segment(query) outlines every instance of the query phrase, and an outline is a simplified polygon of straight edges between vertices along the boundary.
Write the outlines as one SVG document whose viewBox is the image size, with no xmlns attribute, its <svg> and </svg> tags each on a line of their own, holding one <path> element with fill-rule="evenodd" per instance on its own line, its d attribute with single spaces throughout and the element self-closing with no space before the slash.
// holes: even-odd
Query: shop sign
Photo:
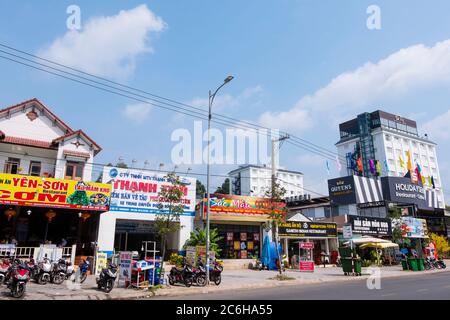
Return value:
<svg viewBox="0 0 450 320">
<path fill-rule="evenodd" d="M 402 236 L 408 238 L 427 238 L 428 231 L 427 226 L 426 220 L 425 219 L 421 219 L 410 217 L 402 217 L 402 227 L 401 225 L 402 231 Z"/>
<path fill-rule="evenodd" d="M 102 269 L 107 267 L 107 253 L 103 252 L 97 252 L 96 255 L 95 270 L 95 274 L 97 278 L 100 274 L 102 270 Z"/>
<path fill-rule="evenodd" d="M 105 167 L 103 171 L 103 183 L 111 183 L 112 187 L 110 209 L 110 211 L 156 214 L 169 211 L 170 202 L 160 202 L 159 192 L 164 188 L 170 188 L 174 184 L 164 173 L 123 168 Z M 180 202 L 184 207 L 184 211 L 182 215 L 195 216 L 196 178 L 181 177 L 183 196 Z M 160 207 L 162 203 L 163 208 Z"/>
<path fill-rule="evenodd" d="M 313 272 L 314 270 L 314 262 L 312 261 L 300 261 L 299 267 L 300 269 L 300 271 L 307 272 Z"/>
<path fill-rule="evenodd" d="M 288 222 L 279 224 L 279 236 L 286 237 L 299 237 L 303 238 L 312 237 L 337 237 L 337 225 L 334 223 L 310 222 Z"/>
<path fill-rule="evenodd" d="M 196 247 L 194 246 L 190 246 L 186 247 L 186 262 L 191 265 L 194 265 L 196 261 Z"/>
<path fill-rule="evenodd" d="M 368 235 L 381 236 L 388 236 L 388 237 L 392 235 L 392 230 L 391 223 L 390 219 L 378 218 L 357 216 L 349 215 L 348 220 L 351 226 L 352 232 L 356 234 Z"/>
<path fill-rule="evenodd" d="M 299 253 L 300 260 L 299 263 L 299 270 L 302 272 L 314 272 L 314 266 L 313 255 L 314 243 L 312 242 L 300 242 L 299 245 L 299 249 L 301 249 Z"/>
<path fill-rule="evenodd" d="M 120 269 L 119 277 L 119 281 L 129 282 L 131 281 L 132 261 L 132 252 L 126 251 L 121 251 L 119 254 L 119 267 L 120 265 L 119 271 Z"/>
<path fill-rule="evenodd" d="M 353 176 L 349 176 L 340 178 L 328 180 L 328 186 L 330 199 L 333 203 L 338 204 L 352 204 L 356 203 L 355 186 Z"/>
<path fill-rule="evenodd" d="M 108 210 L 111 193 L 111 185 L 100 183 L 37 177 L 33 176 L 25 176 L 13 174 L 0 174 L 0 204 L 28 206 L 37 206 L 57 208 L 83 209 L 87 210 L 104 211 Z"/>
<path fill-rule="evenodd" d="M 428 204 L 426 196 L 425 188 L 420 184 L 416 184 L 412 183 L 410 178 L 398 177 L 382 177 L 381 180 L 382 181 L 384 198 L 389 201 L 394 202 L 408 204 L 413 204 L 417 205 L 419 209 L 433 209 Z"/>
<path fill-rule="evenodd" d="M 210 212 L 213 213 L 233 214 L 250 216 L 255 215 L 263 216 L 275 211 L 280 213 L 284 211 L 286 206 L 284 202 L 274 202 L 269 199 L 244 196 L 217 194 L 210 194 Z M 207 199 L 203 199 L 205 203 L 204 208 L 205 214 L 207 206 L 206 203 Z"/>
<path fill-rule="evenodd" d="M 300 242 L 299 247 L 300 245 L 300 249 L 314 249 L 314 243 L 312 242 Z"/>
<path fill-rule="evenodd" d="M 347 224 L 342 226 L 344 227 L 342 228 L 343 232 L 343 238 L 346 239 L 351 239 L 353 237 L 352 226 L 353 225 Z"/>
</svg>

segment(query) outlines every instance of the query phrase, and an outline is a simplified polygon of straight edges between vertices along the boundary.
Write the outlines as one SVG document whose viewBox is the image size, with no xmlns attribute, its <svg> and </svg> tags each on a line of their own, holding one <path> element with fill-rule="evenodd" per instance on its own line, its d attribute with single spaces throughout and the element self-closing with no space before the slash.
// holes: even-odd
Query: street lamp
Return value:
<svg viewBox="0 0 450 320">
<path fill-rule="evenodd" d="M 211 90 L 209 91 L 208 128 L 208 137 L 207 142 L 208 140 L 207 153 L 207 184 L 206 188 L 207 196 L 207 203 L 206 226 L 206 280 L 209 284 L 209 274 L 210 258 L 209 254 L 210 244 L 210 194 L 209 190 L 210 186 L 210 135 L 212 112 L 212 105 L 215 97 L 219 90 L 226 84 L 231 81 L 234 77 L 230 75 L 225 78 L 223 83 L 212 93 Z"/>
</svg>

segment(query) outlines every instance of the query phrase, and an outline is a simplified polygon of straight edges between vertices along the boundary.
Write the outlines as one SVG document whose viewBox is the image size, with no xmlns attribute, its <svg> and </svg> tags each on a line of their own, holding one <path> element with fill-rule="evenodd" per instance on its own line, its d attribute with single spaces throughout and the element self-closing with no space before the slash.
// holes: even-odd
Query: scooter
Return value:
<svg viewBox="0 0 450 320">
<path fill-rule="evenodd" d="M 199 286 L 206 286 L 207 282 L 206 279 L 206 269 L 200 257 L 199 257 L 197 265 L 199 266 L 197 268 L 193 267 L 192 268 L 193 276 L 192 274 L 193 279 L 192 279 L 194 283 L 195 283 Z"/>
<path fill-rule="evenodd" d="M 0 263 L 0 285 L 4 283 L 5 283 L 7 273 L 11 263 L 10 264 L 10 259 L 6 258 L 4 260 L 3 258 L 1 262 Z"/>
<path fill-rule="evenodd" d="M 27 265 L 21 262 L 20 260 L 16 259 L 10 267 L 9 274 L 9 278 L 7 286 L 11 291 L 12 297 L 17 298 L 21 298 L 24 294 L 26 289 L 26 285 L 30 278 L 30 271 Z"/>
<path fill-rule="evenodd" d="M 68 277 L 68 263 L 63 259 L 59 259 L 58 262 L 54 263 L 50 277 L 52 283 L 59 284 L 63 283 Z"/>
<path fill-rule="evenodd" d="M 88 273 L 89 269 L 89 261 L 83 259 L 81 263 L 79 265 L 79 283 L 83 283 L 87 278 Z M 76 277 L 73 280 L 74 283 L 77 280 Z"/>
<path fill-rule="evenodd" d="M 51 275 L 53 266 L 50 260 L 46 257 L 42 261 L 38 263 L 38 266 L 37 271 L 35 274 L 35 281 L 40 284 L 43 285 L 47 284 L 51 279 Z"/>
<path fill-rule="evenodd" d="M 176 283 L 181 283 L 185 285 L 186 287 L 190 287 L 192 285 L 193 281 L 193 271 L 191 266 L 190 266 L 186 263 L 185 262 L 182 269 L 180 269 L 176 267 L 172 267 L 168 276 L 168 280 L 170 285 L 174 285 Z"/>
<path fill-rule="evenodd" d="M 106 293 L 110 293 L 113 288 L 118 274 L 118 267 L 114 264 L 110 264 L 108 268 L 103 268 L 98 279 L 97 280 L 97 284 L 98 288 Z"/>
<path fill-rule="evenodd" d="M 216 261 L 214 261 L 212 267 L 210 267 L 209 277 L 211 282 L 214 282 L 217 286 L 220 285 L 221 281 L 221 273 L 223 270 L 223 266 L 219 263 Z"/>
<path fill-rule="evenodd" d="M 442 259 L 437 259 L 439 260 L 436 260 L 437 265 L 439 265 L 441 269 L 445 269 L 446 268 L 446 264 L 445 263 Z"/>
</svg>

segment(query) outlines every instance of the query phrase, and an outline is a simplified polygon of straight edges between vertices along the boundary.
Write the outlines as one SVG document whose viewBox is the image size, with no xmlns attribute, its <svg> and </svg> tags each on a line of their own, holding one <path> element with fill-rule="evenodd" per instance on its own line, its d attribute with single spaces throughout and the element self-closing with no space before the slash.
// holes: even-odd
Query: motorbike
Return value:
<svg viewBox="0 0 450 320">
<path fill-rule="evenodd" d="M 200 257 L 197 264 L 199 266 L 197 267 L 192 267 L 192 279 L 193 283 L 195 283 L 199 286 L 206 286 L 207 282 L 206 273 L 206 269 Z"/>
<path fill-rule="evenodd" d="M 73 268 L 70 269 L 70 263 L 66 262 L 64 259 L 60 259 L 55 263 L 54 262 L 53 266 L 50 279 L 52 283 L 59 284 L 63 283 L 73 272 Z"/>
<path fill-rule="evenodd" d="M 437 265 L 439 265 L 441 269 L 445 269 L 446 268 L 446 264 L 445 263 L 442 259 L 437 259 L 439 260 L 436 260 Z"/>
<path fill-rule="evenodd" d="M 107 268 L 103 268 L 98 279 L 97 280 L 97 284 L 98 288 L 106 293 L 110 293 L 113 288 L 118 274 L 118 267 L 114 264 L 110 264 Z"/>
<path fill-rule="evenodd" d="M 40 284 L 43 285 L 47 284 L 51 279 L 52 270 L 53 266 L 50 260 L 46 257 L 41 261 L 39 262 L 37 268 L 36 272 L 33 272 L 35 281 Z"/>
<path fill-rule="evenodd" d="M 176 283 L 181 283 L 185 285 L 186 287 L 190 287 L 192 285 L 193 281 L 193 271 L 191 266 L 190 266 L 186 263 L 185 262 L 183 266 L 181 269 L 176 267 L 172 267 L 168 276 L 168 280 L 170 285 L 174 285 Z"/>
<path fill-rule="evenodd" d="M 7 273 L 10 266 L 10 259 L 6 258 L 4 260 L 3 258 L 0 264 L 0 284 L 1 284 L 5 283 Z"/>
<path fill-rule="evenodd" d="M 214 282 L 217 286 L 220 285 L 221 281 L 221 273 L 223 270 L 223 266 L 219 263 L 216 261 L 214 261 L 212 267 L 210 267 L 209 275 L 210 281 L 210 282 Z"/>
<path fill-rule="evenodd" d="M 9 268 L 9 274 L 7 286 L 11 291 L 12 297 L 17 298 L 21 298 L 24 294 L 26 289 L 26 285 L 30 278 L 30 272 L 29 268 L 26 264 L 21 262 L 20 260 L 16 259 L 13 264 Z"/>
</svg>

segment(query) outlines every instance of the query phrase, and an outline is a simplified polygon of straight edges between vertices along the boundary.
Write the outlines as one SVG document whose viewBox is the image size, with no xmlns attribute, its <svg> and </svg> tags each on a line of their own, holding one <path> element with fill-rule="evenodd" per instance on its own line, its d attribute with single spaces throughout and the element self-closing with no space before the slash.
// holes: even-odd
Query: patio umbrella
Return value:
<svg viewBox="0 0 450 320">
<path fill-rule="evenodd" d="M 358 245 L 368 243 L 391 243 L 391 241 L 386 240 L 373 237 L 363 237 L 361 238 L 352 239 L 350 240 L 354 243 L 352 244 Z M 350 241 L 347 242 L 343 244 L 349 244 Z"/>
<path fill-rule="evenodd" d="M 270 240 L 268 235 L 264 236 L 263 245 L 261 259 L 264 266 L 269 266 L 271 259 Z"/>
<path fill-rule="evenodd" d="M 398 248 L 399 246 L 400 245 L 391 242 L 389 243 L 383 243 L 385 242 L 379 243 L 381 242 L 377 243 L 371 242 L 369 243 L 365 243 L 360 246 L 360 248 L 370 248 L 368 247 L 375 248 L 385 249 L 388 248 Z"/>
</svg>

